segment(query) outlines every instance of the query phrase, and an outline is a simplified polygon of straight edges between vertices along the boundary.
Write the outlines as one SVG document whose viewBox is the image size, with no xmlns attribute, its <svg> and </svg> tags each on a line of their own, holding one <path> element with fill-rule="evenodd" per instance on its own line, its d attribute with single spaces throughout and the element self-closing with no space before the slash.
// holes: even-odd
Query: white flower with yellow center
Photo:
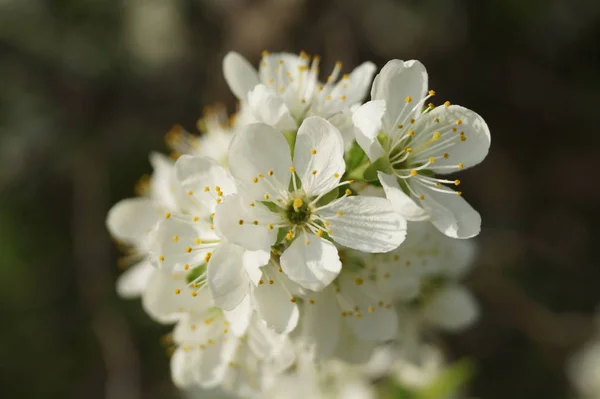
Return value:
<svg viewBox="0 0 600 399">
<path fill-rule="evenodd" d="M 345 170 L 343 141 L 340 134 L 334 126 L 321 117 L 312 117 L 305 120 L 298 130 L 292 158 L 288 143 L 282 134 L 266 124 L 253 124 L 244 128 L 233 138 L 229 151 L 230 172 L 237 181 L 238 193 L 227 197 L 217 210 L 214 221 L 217 229 L 227 240 L 250 250 L 270 250 L 273 245 L 282 243 L 285 248 L 280 259 L 282 269 L 291 280 L 308 289 L 319 290 L 331 283 L 341 270 L 341 263 L 333 241 L 345 246 L 367 252 L 386 252 L 398 247 L 405 237 L 406 221 L 392 209 L 387 199 L 361 196 L 349 196 L 349 190 L 341 197 L 323 204 L 322 199 L 341 185 L 340 180 Z"/>
<path fill-rule="evenodd" d="M 425 102 L 436 93 L 428 89 L 427 73 L 424 66 L 418 61 L 408 61 L 392 60 L 385 65 L 374 81 L 371 93 L 372 101 L 366 103 L 354 112 L 353 121 L 357 127 L 356 139 L 378 171 L 378 177 L 388 197 L 397 211 L 409 220 L 430 220 L 442 233 L 455 238 L 468 238 L 479 234 L 481 221 L 480 215 L 461 197 L 461 192 L 448 187 L 460 185 L 460 180 L 440 178 L 434 176 L 453 173 L 480 163 L 488 153 L 490 142 L 490 133 L 484 120 L 476 113 L 461 106 L 451 105 L 447 102 L 437 107 Z"/>
<path fill-rule="evenodd" d="M 244 123 L 260 122 L 268 124 L 281 131 L 295 131 L 305 118 L 315 115 L 328 119 L 340 130 L 346 142 L 351 143 L 353 128 L 351 121 L 350 108 L 362 101 L 368 90 L 375 68 L 372 62 L 365 62 L 349 74 L 344 75 L 340 78 L 342 63 L 338 61 L 324 84 L 318 80 L 320 56 L 310 57 L 304 53 L 298 55 L 287 53 L 273 53 L 263 52 L 258 72 L 241 56 L 234 52 L 229 52 L 224 59 L 223 66 L 225 78 L 232 91 L 243 105 L 247 104 L 249 110 Z"/>
</svg>

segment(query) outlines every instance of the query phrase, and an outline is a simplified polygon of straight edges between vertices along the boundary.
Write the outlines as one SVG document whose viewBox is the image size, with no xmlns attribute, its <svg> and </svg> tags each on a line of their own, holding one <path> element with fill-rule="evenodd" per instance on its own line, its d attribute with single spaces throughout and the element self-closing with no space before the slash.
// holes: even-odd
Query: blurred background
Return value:
<svg viewBox="0 0 600 399">
<path fill-rule="evenodd" d="M 104 219 L 112 203 L 134 195 L 134 182 L 150 170 L 148 152 L 166 150 L 162 136 L 176 122 L 192 131 L 203 107 L 221 101 L 233 112 L 236 106 L 222 76 L 221 59 L 228 50 L 237 50 L 256 64 L 262 50 L 321 53 L 324 71 L 341 59 L 348 70 L 367 59 L 381 67 L 389 58 L 419 59 L 426 65 L 439 102 L 447 99 L 477 111 L 486 119 L 493 136 L 491 153 L 482 165 L 461 174 L 467 199 L 482 213 L 481 257 L 468 282 L 483 306 L 482 319 L 465 333 L 445 337 L 451 359 L 472 358 L 477 366 L 468 392 L 471 398 L 568 398 L 570 389 L 564 373 L 565 360 L 593 334 L 593 314 L 600 299 L 600 268 L 594 248 L 600 233 L 600 188 L 594 176 L 600 157 L 597 106 L 600 102 L 600 3 L 596 0 L 101 0 L 0 0 L 0 321 L 0 396 L 6 398 L 178 398 L 170 381 L 167 352 L 159 340 L 169 329 L 150 321 L 137 302 L 118 299 L 114 290 L 119 252 L 105 230 Z"/>
</svg>

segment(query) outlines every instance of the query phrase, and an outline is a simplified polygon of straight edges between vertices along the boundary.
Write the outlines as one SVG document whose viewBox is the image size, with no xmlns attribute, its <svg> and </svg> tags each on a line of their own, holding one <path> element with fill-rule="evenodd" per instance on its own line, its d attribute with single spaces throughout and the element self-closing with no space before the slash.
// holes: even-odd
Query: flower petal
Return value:
<svg viewBox="0 0 600 399">
<path fill-rule="evenodd" d="M 258 74 L 254 68 L 246 59 L 236 52 L 230 52 L 223 58 L 223 71 L 225 79 L 231 90 L 236 97 L 241 100 L 245 100 L 249 92 L 259 83 Z"/>
<path fill-rule="evenodd" d="M 342 265 L 340 261 L 337 249 L 330 241 L 311 235 L 306 240 L 301 235 L 285 250 L 280 259 L 282 269 L 291 280 L 310 290 L 318 291 L 329 285 L 337 276 L 341 270 Z"/>
<path fill-rule="evenodd" d="M 119 296 L 126 299 L 135 298 L 141 296 L 145 289 L 149 281 L 156 269 L 149 261 L 144 260 L 132 266 L 117 278 L 116 289 Z"/>
<path fill-rule="evenodd" d="M 330 221 L 330 237 L 340 244 L 351 248 L 370 253 L 387 252 L 397 248 L 403 241 L 406 235 L 406 221 L 399 214 L 395 212 L 387 199 L 375 197 L 357 196 L 351 196 L 337 200 L 336 204 L 319 212 L 320 216 Z"/>
<path fill-rule="evenodd" d="M 129 244 L 139 244 L 146 241 L 149 233 L 162 218 L 162 213 L 153 200 L 141 197 L 122 200 L 113 206 L 109 211 L 106 222 L 107 228 L 112 236 Z"/>
<path fill-rule="evenodd" d="M 277 235 L 277 230 L 271 225 L 276 225 L 280 220 L 280 216 L 270 211 L 261 203 L 257 201 L 251 201 L 238 194 L 227 197 L 223 203 L 217 208 L 214 220 L 214 225 L 218 232 L 230 242 L 241 246 L 249 250 L 270 250 L 270 246 L 275 242 Z"/>
<path fill-rule="evenodd" d="M 389 61 L 375 78 L 371 92 L 372 100 L 385 100 L 386 104 L 386 111 L 383 118 L 383 129 L 388 135 L 393 136 L 397 124 L 404 124 L 406 120 L 412 116 L 417 116 L 422 110 L 422 106 L 416 106 L 425 97 L 428 87 L 428 77 L 425 67 L 417 60 L 403 61 L 398 59 Z"/>
<path fill-rule="evenodd" d="M 455 285 L 447 287 L 432 298 L 422 311 L 424 319 L 430 323 L 450 331 L 457 331 L 468 327 L 475 322 L 479 314 L 479 307 L 475 299 L 470 292 L 461 286 Z"/>
<path fill-rule="evenodd" d="M 340 133 L 333 125 L 321 117 L 314 116 L 305 119 L 298 131 L 295 144 L 294 157 L 294 165 L 302 183 L 303 190 L 310 196 L 327 193 L 337 186 L 345 170 L 344 153 L 344 144 Z"/>
<path fill-rule="evenodd" d="M 346 78 L 337 83 L 332 91 L 331 96 L 335 98 L 341 95 L 344 95 L 348 104 L 354 104 L 362 101 L 366 95 L 370 86 L 374 74 L 376 70 L 376 66 L 371 62 L 364 62 L 353 70 Z"/>
<path fill-rule="evenodd" d="M 259 84 L 248 94 L 248 104 L 255 119 L 259 122 L 269 125 L 282 132 L 296 130 L 297 126 L 284 101 L 281 97 L 277 96 L 274 92 L 263 85 Z"/>
<path fill-rule="evenodd" d="M 355 335 L 360 339 L 370 341 L 380 341 L 394 339 L 398 322 L 396 313 L 392 307 L 386 307 L 381 298 L 378 298 L 379 294 L 373 282 L 360 277 L 353 278 L 351 274 L 345 273 L 340 276 L 338 288 L 339 288 L 338 296 L 341 309 L 352 314 L 345 317 L 344 319 Z"/>
<path fill-rule="evenodd" d="M 374 162 L 384 154 L 384 150 L 377 138 L 382 126 L 382 120 L 386 107 L 385 100 L 374 100 L 364 104 L 354 111 L 351 119 L 356 127 L 355 132 L 355 137 L 357 142 L 369 158 L 370 162 Z"/>
<path fill-rule="evenodd" d="M 457 105 L 439 106 L 423 117 L 418 118 L 414 128 L 415 132 L 426 130 L 430 131 L 436 129 L 441 135 L 438 142 L 447 144 L 431 144 L 431 151 L 427 148 L 414 153 L 414 160 L 418 163 L 426 162 L 431 157 L 435 157 L 436 161 L 427 168 L 438 174 L 449 174 L 478 164 L 487 156 L 491 142 L 491 138 L 489 129 L 483 118 L 473 111 Z M 416 147 L 423 145 L 417 141 L 411 146 Z M 424 136 L 421 140 L 429 140 L 429 136 Z"/>
<path fill-rule="evenodd" d="M 426 220 L 430 217 L 427 212 L 413 201 L 410 197 L 403 192 L 395 176 L 378 171 L 379 180 L 385 192 L 387 198 L 391 203 L 394 210 L 406 219 L 410 221 L 421 221 Z"/>
<path fill-rule="evenodd" d="M 241 184 L 247 196 L 252 200 L 263 200 L 266 193 L 272 198 L 277 198 L 282 190 L 287 190 L 291 175 L 290 170 L 292 163 L 289 145 L 283 135 L 273 128 L 265 124 L 252 124 L 242 128 L 233 138 L 229 150 L 229 165 L 231 173 Z"/>
<path fill-rule="evenodd" d="M 290 293 L 286 286 L 292 284 L 283 273 L 275 272 L 265 273 L 265 274 L 253 291 L 254 304 L 262 319 L 266 322 L 269 327 L 273 328 L 279 333 L 289 333 L 294 330 L 298 323 L 299 315 L 298 305 L 290 300 Z"/>
<path fill-rule="evenodd" d="M 425 198 L 422 202 L 425 209 L 431 216 L 431 221 L 438 230 L 449 237 L 464 239 L 473 237 L 479 234 L 481 226 L 481 217 L 477 211 L 471 207 L 463 197 L 457 194 L 448 188 L 446 192 L 442 192 L 429 190 L 424 194 Z"/>
<path fill-rule="evenodd" d="M 175 170 L 177 178 L 183 189 L 189 195 L 195 198 L 206 207 L 206 213 L 212 213 L 217 205 L 217 199 L 235 193 L 236 189 L 235 183 L 228 171 L 224 168 L 215 160 L 211 158 L 203 156 L 182 155 L 177 161 L 175 165 Z M 219 187 L 219 192 L 215 189 Z"/>
<path fill-rule="evenodd" d="M 340 332 L 341 319 L 340 312 L 335 295 L 335 287 L 329 287 L 321 291 L 307 294 L 302 310 L 302 321 L 300 324 L 300 335 L 303 343 L 308 344 L 317 359 L 326 359 L 332 355 L 338 344 Z"/>
<path fill-rule="evenodd" d="M 250 296 L 246 296 L 240 303 L 237 307 L 230 311 L 224 311 L 225 317 L 230 324 L 232 332 L 235 336 L 239 337 L 243 336 L 246 332 L 250 321 L 250 318 L 254 312 L 254 309 L 251 305 L 250 300 Z"/>
<path fill-rule="evenodd" d="M 226 310 L 232 310 L 241 303 L 244 298 L 250 293 L 250 280 L 242 261 L 245 250 L 237 245 L 223 243 L 212 254 L 208 267 L 208 283 L 214 299 L 215 305 Z"/>
</svg>

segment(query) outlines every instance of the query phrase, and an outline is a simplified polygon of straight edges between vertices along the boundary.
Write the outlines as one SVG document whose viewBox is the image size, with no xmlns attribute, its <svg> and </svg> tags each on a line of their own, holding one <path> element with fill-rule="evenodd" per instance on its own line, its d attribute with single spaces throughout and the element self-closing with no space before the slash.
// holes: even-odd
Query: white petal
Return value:
<svg viewBox="0 0 600 399">
<path fill-rule="evenodd" d="M 223 71 L 225 79 L 234 95 L 241 100 L 245 100 L 248 94 L 259 82 L 257 73 L 253 66 L 243 57 L 239 54 L 235 52 L 230 52 L 224 57 L 223 64 Z"/>
<path fill-rule="evenodd" d="M 336 97 L 338 94 L 335 89 L 339 89 L 341 95 L 342 93 L 346 96 L 346 100 L 350 105 L 362 101 L 366 95 L 370 86 L 374 74 L 376 70 L 376 66 L 371 62 L 364 62 L 353 70 L 349 75 L 347 79 L 343 79 L 337 84 L 331 97 Z"/>
<path fill-rule="evenodd" d="M 106 222 L 109 232 L 117 239 L 130 244 L 136 244 L 144 242 L 147 238 L 148 234 L 162 218 L 162 213 L 157 207 L 155 202 L 151 199 L 139 197 L 122 200 L 113 206 L 109 211 Z"/>
<path fill-rule="evenodd" d="M 299 328 L 302 341 L 312 347 L 314 355 L 319 359 L 327 359 L 335 350 L 338 344 L 340 331 L 341 319 L 340 312 L 335 295 L 335 288 L 329 287 L 320 292 L 309 293 L 305 299 L 304 305 L 302 309 L 302 321 Z M 311 299 L 314 303 L 310 303 Z"/>
<path fill-rule="evenodd" d="M 382 125 L 382 120 L 386 107 L 385 100 L 374 100 L 364 104 L 354 111 L 352 118 L 353 123 L 356 127 L 355 132 L 356 141 L 360 146 L 372 162 L 381 157 L 384 153 L 383 148 L 378 140 L 378 134 L 380 133 Z"/>
<path fill-rule="evenodd" d="M 187 209 L 191 204 L 189 199 L 184 193 L 180 185 L 175 176 L 174 161 L 170 158 L 163 154 L 152 152 L 149 157 L 153 170 L 150 180 L 149 195 L 164 212 Z"/>
<path fill-rule="evenodd" d="M 329 285 L 337 276 L 342 268 L 337 249 L 331 242 L 311 234 L 307 239 L 301 235 L 285 250 L 280 259 L 282 269 L 291 280 L 306 288 L 314 291 L 318 291 Z"/>
<path fill-rule="evenodd" d="M 262 250 L 254 251 L 246 250 L 242 259 L 244 268 L 248 274 L 251 281 L 256 285 L 262 276 L 262 272 L 261 267 L 266 265 L 269 261 L 271 253 L 267 250 Z"/>
<path fill-rule="evenodd" d="M 423 315 L 424 319 L 431 323 L 447 330 L 454 331 L 460 330 L 468 327 L 475 322 L 479 314 L 479 307 L 475 299 L 470 292 L 460 286 L 449 286 L 433 297 L 423 310 Z"/>
<path fill-rule="evenodd" d="M 250 302 L 250 296 L 246 296 L 240 303 L 237 307 L 230 311 L 224 311 L 226 319 L 230 324 L 231 329 L 234 335 L 238 337 L 242 336 L 246 333 L 250 320 L 250 318 L 254 310 Z"/>
<path fill-rule="evenodd" d="M 373 84 L 371 94 L 372 100 L 377 100 L 381 99 L 386 101 L 386 111 L 383 118 L 383 129 L 388 135 L 393 136 L 397 124 L 405 124 L 405 120 L 420 113 L 422 109 L 421 105 L 414 107 L 422 100 L 426 93 L 428 88 L 428 76 L 425 68 L 419 61 L 413 60 L 404 62 L 400 60 L 391 60 L 386 64 L 375 78 Z M 411 101 L 407 103 L 407 97 L 411 97 Z"/>
<path fill-rule="evenodd" d="M 370 253 L 387 252 L 397 248 L 403 241 L 406 235 L 406 222 L 399 214 L 395 212 L 387 199 L 375 197 L 357 196 L 351 196 L 338 200 L 333 207 L 319 211 L 320 216 L 330 221 L 330 237 L 340 244 L 351 248 Z"/>
<path fill-rule="evenodd" d="M 278 96 L 264 85 L 260 84 L 255 87 L 248 95 L 248 104 L 253 115 L 256 120 L 271 126 L 282 132 L 296 130 L 297 126 L 296 123 L 282 98 Z"/>
<path fill-rule="evenodd" d="M 344 319 L 357 337 L 363 340 L 374 341 L 380 341 L 394 339 L 398 322 L 396 313 L 393 308 L 389 308 L 382 306 L 382 300 L 375 286 L 371 281 L 361 278 L 353 279 L 351 275 L 346 273 L 341 276 L 339 280 L 339 289 L 338 298 L 340 298 L 340 306 L 342 311 L 353 312 L 353 314 L 344 318 Z M 369 291 L 374 294 L 370 295 Z"/>
<path fill-rule="evenodd" d="M 197 351 L 191 352 L 186 352 L 181 348 L 177 348 L 173 354 L 170 361 L 171 376 L 174 383 L 177 387 L 182 388 L 190 387 L 195 384 L 193 370 L 197 366 L 198 356 Z"/>
<path fill-rule="evenodd" d="M 270 246 L 275 242 L 277 235 L 277 228 L 270 229 L 269 224 L 277 224 L 281 217 L 272 212 L 258 201 L 252 201 L 237 194 L 226 198 L 224 202 L 217 207 L 216 213 L 214 219 L 214 225 L 218 232 L 230 242 L 241 246 L 249 250 L 270 250 Z M 249 206 L 251 202 L 254 206 Z M 256 220 L 257 224 L 253 224 Z"/>
<path fill-rule="evenodd" d="M 250 293 L 250 280 L 242 261 L 245 250 L 237 245 L 227 244 L 221 244 L 213 253 L 209 262 L 208 269 L 208 281 L 216 306 L 223 308 L 225 310 L 232 310 L 241 303 L 244 298 Z"/>
<path fill-rule="evenodd" d="M 159 224 L 156 231 L 154 239 L 150 248 L 151 256 L 151 262 L 161 269 L 178 271 L 185 270 L 186 263 L 190 267 L 202 264 L 207 253 L 210 251 L 208 247 L 196 244 L 198 238 L 205 241 L 218 239 L 211 230 L 196 229 L 196 225 L 201 226 L 201 222 L 194 223 L 185 221 L 173 216 L 168 219 L 163 219 Z"/>
<path fill-rule="evenodd" d="M 149 261 L 144 260 L 134 265 L 124 272 L 118 279 L 116 285 L 116 290 L 119 296 L 129 299 L 130 298 L 135 298 L 141 296 L 147 286 L 149 281 L 156 269 Z"/>
<path fill-rule="evenodd" d="M 402 190 L 395 176 L 378 171 L 379 180 L 385 192 L 387 198 L 391 203 L 395 211 L 409 221 L 419 221 L 428 220 L 429 216 L 425 210 L 418 205 L 406 194 Z"/>
<path fill-rule="evenodd" d="M 294 157 L 294 165 L 302 183 L 303 190 L 310 196 L 326 193 L 336 187 L 345 170 L 344 153 L 344 143 L 339 131 L 330 123 L 320 117 L 315 116 L 305 119 L 298 131 L 295 144 Z"/>
<path fill-rule="evenodd" d="M 427 167 L 438 174 L 447 174 L 459 171 L 458 164 L 462 163 L 460 170 L 474 166 L 481 162 L 488 154 L 491 142 L 491 138 L 489 129 L 483 118 L 473 111 L 457 105 L 452 105 L 448 107 L 438 106 L 424 117 L 418 118 L 414 128 L 415 132 L 425 129 L 437 129 L 441 134 L 440 142 L 450 138 L 451 148 L 446 145 L 438 150 L 433 149 L 429 151 L 425 149 L 415 153 L 415 162 L 426 162 L 429 157 L 436 157 L 435 163 Z M 412 146 L 417 147 L 421 143 L 415 142 Z M 439 123 L 432 122 L 439 117 Z M 429 137 L 423 137 L 423 140 L 429 140 Z M 460 138 L 463 132 L 464 141 Z M 452 132 L 452 128 L 456 128 L 456 132 Z M 444 157 L 445 152 L 448 156 Z"/>
<path fill-rule="evenodd" d="M 375 345 L 375 341 L 367 341 L 359 339 L 353 332 L 353 330 L 345 328 L 342 328 L 337 349 L 335 354 L 337 358 L 351 364 L 359 364 L 364 365 L 372 356 Z M 360 398 L 366 399 L 370 399 L 371 395 L 364 398 L 361 395 Z M 345 398 L 349 396 L 341 396 Z"/>
<path fill-rule="evenodd" d="M 283 135 L 273 128 L 264 124 L 252 124 L 242 128 L 233 138 L 229 150 L 229 165 L 232 175 L 243 185 L 245 194 L 254 200 L 263 200 L 265 192 L 272 198 L 277 198 L 282 190 L 287 190 L 291 175 L 290 170 L 292 163 L 289 145 Z"/>
<path fill-rule="evenodd" d="M 449 193 L 443 193 L 431 190 L 427 190 L 424 194 L 425 198 L 422 202 L 424 207 L 431 216 L 431 221 L 439 231 L 450 237 L 464 239 L 473 237 L 479 234 L 481 223 L 481 215 L 469 205 L 464 198 L 448 189 Z"/>
<path fill-rule="evenodd" d="M 266 322 L 269 327 L 273 328 L 279 333 L 289 333 L 297 326 L 299 315 L 298 305 L 290 301 L 290 294 L 285 284 L 290 284 L 289 280 L 281 273 L 276 272 L 274 273 L 266 274 L 258 285 L 254 288 L 253 293 L 254 304 L 262 319 Z"/>
<path fill-rule="evenodd" d="M 177 161 L 175 165 L 175 170 L 177 178 L 185 192 L 195 198 L 206 207 L 206 213 L 212 213 L 217 203 L 218 194 L 215 187 L 218 187 L 225 197 L 236 192 L 236 187 L 232 177 L 227 170 L 220 166 L 218 162 L 211 158 L 202 156 L 182 155 Z"/>
</svg>

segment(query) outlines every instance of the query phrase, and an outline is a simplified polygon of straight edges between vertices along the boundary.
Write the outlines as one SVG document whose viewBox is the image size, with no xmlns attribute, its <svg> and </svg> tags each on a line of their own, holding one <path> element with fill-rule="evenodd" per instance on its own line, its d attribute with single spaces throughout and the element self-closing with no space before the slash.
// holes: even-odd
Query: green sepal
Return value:
<svg viewBox="0 0 600 399">
<path fill-rule="evenodd" d="M 339 187 L 337 187 L 332 190 L 326 194 L 317 202 L 317 206 L 322 206 L 327 204 L 335 199 L 339 198 Z"/>
<path fill-rule="evenodd" d="M 271 201 L 257 201 L 259 202 L 267 207 L 271 212 L 278 213 L 282 211 L 282 209 L 275 203 Z"/>
<path fill-rule="evenodd" d="M 377 171 L 382 171 L 389 174 L 393 173 L 392 167 L 389 160 L 387 156 L 383 156 L 379 158 L 366 169 L 364 173 L 364 179 L 367 181 L 378 181 Z"/>
<path fill-rule="evenodd" d="M 202 263 L 202 264 L 190 270 L 186 276 L 186 281 L 188 284 L 193 282 L 194 281 L 204 273 L 205 273 L 207 267 L 207 263 Z"/>
</svg>

